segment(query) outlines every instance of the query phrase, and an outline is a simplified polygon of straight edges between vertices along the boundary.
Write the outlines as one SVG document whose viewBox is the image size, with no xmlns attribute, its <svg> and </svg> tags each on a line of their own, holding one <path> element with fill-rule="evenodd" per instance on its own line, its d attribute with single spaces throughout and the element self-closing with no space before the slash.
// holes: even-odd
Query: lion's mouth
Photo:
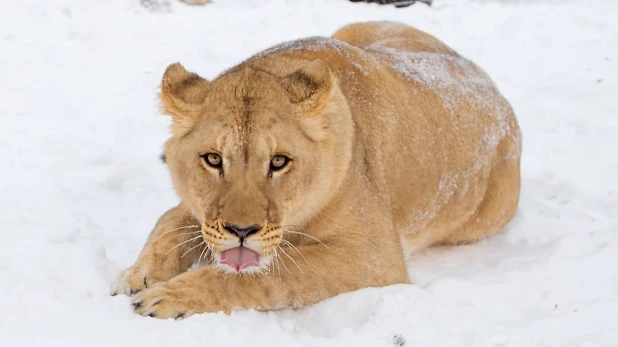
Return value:
<svg viewBox="0 0 618 347">
<path fill-rule="evenodd" d="M 259 266 L 259 261 L 260 257 L 258 253 L 248 248 L 243 246 L 232 248 L 222 252 L 221 255 L 220 263 L 225 264 L 233 268 L 237 272 L 239 272 L 246 268 L 250 266 Z"/>
</svg>

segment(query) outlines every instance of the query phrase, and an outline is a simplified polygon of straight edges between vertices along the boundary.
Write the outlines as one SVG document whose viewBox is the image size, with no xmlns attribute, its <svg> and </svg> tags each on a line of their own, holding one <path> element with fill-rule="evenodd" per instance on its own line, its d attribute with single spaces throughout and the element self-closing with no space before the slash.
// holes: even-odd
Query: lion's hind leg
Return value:
<svg viewBox="0 0 618 347">
<path fill-rule="evenodd" d="M 519 200 L 520 192 L 520 159 L 519 155 L 521 146 L 519 134 L 503 140 L 498 149 L 498 158 L 492 167 L 484 197 L 476 211 L 463 225 L 445 238 L 441 244 L 454 244 L 472 242 L 485 238 L 497 232 L 507 224 L 515 214 Z"/>
</svg>

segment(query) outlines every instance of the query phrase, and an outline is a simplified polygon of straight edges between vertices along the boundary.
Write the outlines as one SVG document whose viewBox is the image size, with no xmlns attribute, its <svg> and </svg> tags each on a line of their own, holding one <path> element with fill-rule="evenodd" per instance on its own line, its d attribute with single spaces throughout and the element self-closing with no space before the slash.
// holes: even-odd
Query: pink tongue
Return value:
<svg viewBox="0 0 618 347">
<path fill-rule="evenodd" d="M 259 254 L 248 248 L 242 246 L 230 249 L 222 252 L 220 262 L 228 265 L 235 269 L 237 273 L 238 272 L 251 265 L 259 266 Z"/>
</svg>

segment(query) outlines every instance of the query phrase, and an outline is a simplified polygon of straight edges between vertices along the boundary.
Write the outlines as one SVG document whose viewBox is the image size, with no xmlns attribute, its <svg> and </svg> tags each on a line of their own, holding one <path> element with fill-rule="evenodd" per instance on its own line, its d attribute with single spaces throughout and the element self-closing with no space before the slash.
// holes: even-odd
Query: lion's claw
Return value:
<svg viewBox="0 0 618 347">
<path fill-rule="evenodd" d="M 133 303 L 134 311 L 140 315 L 165 319 L 168 318 L 178 319 L 187 317 L 192 314 L 189 309 L 188 304 L 183 298 L 184 296 L 178 293 L 161 285 L 155 287 L 146 289 L 135 296 Z"/>
<path fill-rule="evenodd" d="M 123 294 L 129 296 L 133 296 L 139 293 L 145 289 L 151 287 L 156 284 L 168 280 L 176 274 L 168 270 L 137 263 L 121 272 L 112 285 L 110 293 L 113 297 L 118 294 Z"/>
<path fill-rule="evenodd" d="M 112 285 L 110 294 L 113 296 L 119 294 L 123 294 L 129 296 L 131 296 L 137 293 L 146 288 L 144 284 L 144 276 L 139 270 L 132 266 L 125 270 L 120 273 Z"/>
</svg>

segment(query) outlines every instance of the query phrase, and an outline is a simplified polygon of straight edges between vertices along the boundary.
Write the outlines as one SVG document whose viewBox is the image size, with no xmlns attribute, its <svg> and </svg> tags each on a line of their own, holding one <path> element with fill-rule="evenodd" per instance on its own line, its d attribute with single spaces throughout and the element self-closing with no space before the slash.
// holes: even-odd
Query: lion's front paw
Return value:
<svg viewBox="0 0 618 347">
<path fill-rule="evenodd" d="M 135 294 L 151 286 L 156 283 L 167 281 L 176 275 L 176 273 L 170 269 L 160 268 L 156 268 L 152 266 L 137 263 L 126 269 L 119 274 L 112 285 L 110 292 L 111 295 L 124 294 L 130 296 Z"/>
<path fill-rule="evenodd" d="M 136 295 L 132 302 L 135 312 L 142 315 L 164 319 L 169 318 L 179 319 L 184 318 L 196 313 L 191 305 L 192 304 L 188 299 L 185 292 L 183 296 L 182 290 L 175 290 L 167 288 L 164 284 L 159 284 L 151 288 L 146 289 Z"/>
</svg>

